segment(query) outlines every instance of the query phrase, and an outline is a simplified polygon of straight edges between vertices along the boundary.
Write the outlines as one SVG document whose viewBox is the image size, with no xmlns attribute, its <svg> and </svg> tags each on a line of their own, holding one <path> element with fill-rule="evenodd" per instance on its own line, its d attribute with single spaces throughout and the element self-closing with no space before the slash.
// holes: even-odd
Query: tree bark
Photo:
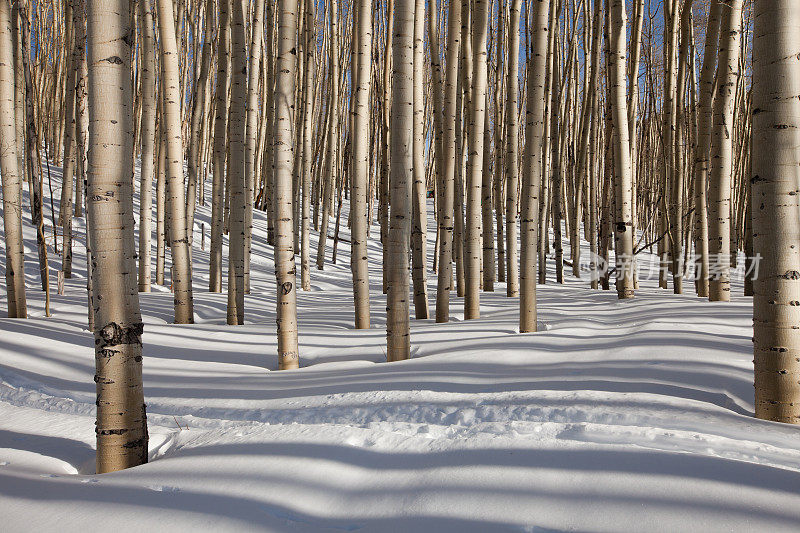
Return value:
<svg viewBox="0 0 800 533">
<path fill-rule="evenodd" d="M 148 437 L 142 382 L 142 323 L 136 286 L 132 190 L 132 97 L 130 68 L 131 46 L 134 31 L 129 18 L 128 2 L 121 0 L 93 0 L 87 9 L 89 84 L 88 103 L 90 109 L 88 179 L 88 229 L 92 244 L 93 289 L 103 298 L 94 298 L 97 411 L 96 431 L 97 439 L 96 473 L 105 473 L 147 463 Z"/>
<path fill-rule="evenodd" d="M 800 164 L 800 101 L 797 97 L 800 92 L 800 12 L 793 0 L 763 0 L 754 3 L 753 64 L 752 223 L 754 252 L 761 256 L 758 275 L 754 281 L 753 315 L 754 323 L 755 415 L 760 418 L 797 424 L 800 420 L 800 331 L 797 327 L 800 319 L 800 249 L 797 244 L 800 239 L 800 223 L 797 216 L 799 205 L 797 192 Z M 732 25 L 723 24 L 724 31 L 731 31 Z M 735 6 L 731 6 L 731 16 L 736 16 Z"/>
<path fill-rule="evenodd" d="M 524 169 L 522 177 L 520 228 L 521 239 L 520 254 L 520 313 L 519 324 L 521 333 L 533 332 L 537 331 L 536 286 L 537 277 L 536 264 L 537 258 L 539 195 L 544 155 L 542 148 L 545 116 L 545 94 L 544 90 L 547 66 L 549 3 L 543 0 L 536 0 L 533 4 L 533 37 L 528 61 L 526 117 L 526 139 Z"/>
<path fill-rule="evenodd" d="M 368 201 L 369 147 L 369 112 L 372 41 L 372 2 L 368 0 L 360 0 L 354 4 L 355 10 L 353 17 L 353 36 L 357 36 L 357 47 L 354 51 L 352 69 L 355 92 L 353 103 L 353 125 L 351 135 L 352 140 L 353 166 L 351 177 L 351 266 L 352 270 L 355 312 L 355 328 L 367 330 L 370 326 L 369 290 L 369 276 L 367 256 Z"/>
<path fill-rule="evenodd" d="M 716 94 L 713 107 L 712 146 L 709 191 L 709 256 L 710 270 L 709 295 L 710 301 L 730 301 L 731 211 L 731 192 L 733 165 L 733 129 L 735 90 L 739 77 L 739 62 L 741 27 L 742 0 L 721 0 L 722 8 L 720 28 Z"/>
<path fill-rule="evenodd" d="M 178 64 L 178 51 L 175 35 L 172 0 L 158 0 L 160 37 L 161 45 L 161 63 L 163 111 L 162 117 L 166 141 L 165 166 L 169 213 L 169 230 L 172 265 L 171 280 L 174 296 L 174 319 L 176 324 L 193 324 L 193 303 L 190 259 L 186 220 L 186 207 L 184 187 L 183 154 L 181 131 L 181 94 Z"/>
<path fill-rule="evenodd" d="M 299 358 L 296 297 L 296 270 L 294 258 L 292 187 L 293 163 L 292 112 L 296 73 L 296 51 L 297 41 L 296 32 L 297 0 L 278 0 L 278 47 L 277 51 L 274 148 L 275 234 L 275 265 L 277 285 L 277 316 L 278 362 L 281 369 L 299 368 Z"/>
<path fill-rule="evenodd" d="M 407 360 L 410 356 L 409 293 L 408 249 L 410 240 L 411 220 L 411 208 L 410 204 L 413 166 L 413 39 L 415 3 L 411 0 L 394 0 L 394 15 L 392 57 L 392 94 L 390 162 L 390 226 L 388 240 L 387 342 L 387 361 Z"/>
<path fill-rule="evenodd" d="M 634 296 L 633 278 L 632 187 L 626 92 L 626 17 L 624 0 L 612 0 L 609 14 L 610 18 L 608 66 L 609 72 L 612 121 L 614 130 L 613 151 L 614 164 L 615 216 L 614 230 L 615 240 L 615 260 L 617 272 L 617 291 L 619 299 L 628 299 Z"/>
<path fill-rule="evenodd" d="M 14 101 L 15 97 L 13 58 L 13 45 L 11 11 L 9 0 L 0 0 L 0 177 L 2 177 L 3 209 L 6 263 L 6 297 L 9 318 L 27 318 L 24 269 L 24 250 L 22 236 L 22 181 L 18 166 L 19 161 L 17 144 Z"/>
</svg>

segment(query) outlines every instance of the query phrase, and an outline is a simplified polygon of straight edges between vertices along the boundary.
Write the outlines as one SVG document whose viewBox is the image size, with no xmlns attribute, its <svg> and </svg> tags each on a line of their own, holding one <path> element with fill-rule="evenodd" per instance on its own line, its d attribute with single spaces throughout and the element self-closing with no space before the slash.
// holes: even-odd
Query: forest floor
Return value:
<svg viewBox="0 0 800 533">
<path fill-rule="evenodd" d="M 551 262 L 547 285 L 538 286 L 540 333 L 518 334 L 518 299 L 505 297 L 505 283 L 481 295 L 481 319 L 463 322 L 462 299 L 453 297 L 451 323 L 411 320 L 412 359 L 385 364 L 385 299 L 380 290 L 380 251 L 377 225 L 371 229 L 372 330 L 354 331 L 348 241 L 339 242 L 337 264 L 314 269 L 317 234 L 312 235 L 312 291 L 298 293 L 301 370 L 277 372 L 273 269 L 264 213 L 255 213 L 251 293 L 246 299 L 246 325 L 225 325 L 226 295 L 208 293 L 208 240 L 202 250 L 200 224 L 208 225 L 210 206 L 198 207 L 194 236 L 195 325 L 172 325 L 172 293 L 160 285 L 139 296 L 144 319 L 144 381 L 150 432 L 150 463 L 130 470 L 104 475 L 94 475 L 94 358 L 92 334 L 86 329 L 84 221 L 76 218 L 75 273 L 62 296 L 55 294 L 59 258 L 50 249 L 53 317 L 45 318 L 29 209 L 24 212 L 29 320 L 0 319 L 0 506 L 3 531 L 156 531 L 160 530 L 379 531 L 796 531 L 800 520 L 800 428 L 753 419 L 751 298 L 742 297 L 740 281 L 731 303 L 715 304 L 696 298 L 690 281 L 685 296 L 658 289 L 656 279 L 643 279 L 634 300 L 618 301 L 614 292 L 589 290 L 587 275 L 577 280 L 566 269 L 564 285 L 555 285 Z M 436 277 L 428 271 L 429 302 L 434 309 Z M 59 198 L 60 169 L 52 168 L 53 192 Z M 432 261 L 434 233 L 430 224 L 428 258 Z M 647 255 L 642 255 L 643 278 L 649 278 Z M 5 293 L 0 291 L 0 313 L 5 316 Z M 341 237 L 350 240 L 344 222 Z"/>
</svg>

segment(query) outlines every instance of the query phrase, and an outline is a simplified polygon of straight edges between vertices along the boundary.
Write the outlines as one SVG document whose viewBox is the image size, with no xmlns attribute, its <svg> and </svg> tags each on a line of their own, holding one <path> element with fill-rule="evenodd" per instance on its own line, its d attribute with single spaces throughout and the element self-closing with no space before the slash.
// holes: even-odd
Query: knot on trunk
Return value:
<svg viewBox="0 0 800 533">
<path fill-rule="evenodd" d="M 143 332 L 143 323 L 140 322 L 126 326 L 111 322 L 99 330 L 96 341 L 96 345 L 101 348 L 109 346 L 124 344 L 141 344 L 141 336 Z"/>
</svg>

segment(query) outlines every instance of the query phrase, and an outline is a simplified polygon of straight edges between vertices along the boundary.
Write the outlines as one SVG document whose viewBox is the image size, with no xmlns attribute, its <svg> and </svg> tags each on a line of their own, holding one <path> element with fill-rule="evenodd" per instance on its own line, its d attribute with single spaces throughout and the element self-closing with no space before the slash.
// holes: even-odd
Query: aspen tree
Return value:
<svg viewBox="0 0 800 533">
<path fill-rule="evenodd" d="M 165 143 L 162 120 L 158 128 L 157 139 L 158 145 L 156 175 L 156 230 L 157 234 L 156 257 L 156 283 L 163 286 L 165 282 L 166 236 L 166 185 L 165 164 L 166 154 Z M 161 104 L 163 100 L 159 98 L 159 114 L 163 116 Z"/>
<path fill-rule="evenodd" d="M 75 38 L 73 29 L 73 18 L 71 2 L 66 2 L 64 13 L 65 21 L 65 28 L 64 32 L 65 44 L 69 51 L 65 54 L 66 70 L 64 94 L 65 98 L 65 114 L 64 119 L 65 125 L 63 134 L 64 154 L 62 172 L 62 189 L 59 213 L 59 222 L 62 227 L 63 242 L 62 259 L 62 270 L 65 280 L 72 277 L 72 228 L 73 198 L 73 179 L 75 175 L 75 149 L 74 145 L 75 119 L 75 82 L 76 78 L 75 67 L 73 59 L 77 53 L 75 46 Z"/>
<path fill-rule="evenodd" d="M 411 194 L 413 163 L 413 71 L 414 67 L 413 46 L 415 0 L 394 0 L 394 14 L 392 56 L 392 90 L 390 174 L 391 194 L 388 246 L 387 341 L 387 361 L 404 360 L 410 358 L 409 291 L 408 249 L 410 240 L 411 220 Z"/>
<path fill-rule="evenodd" d="M 368 329 L 370 325 L 369 292 L 369 275 L 367 258 L 368 194 L 369 153 L 370 149 L 369 134 L 369 113 L 372 40 L 372 2 L 368 0 L 359 0 L 353 3 L 355 10 L 353 16 L 353 36 L 356 37 L 357 46 L 354 50 L 352 70 L 354 93 L 353 110 L 353 124 L 351 134 L 353 165 L 351 177 L 351 266 L 353 277 L 353 284 L 355 311 L 355 328 L 360 329 Z"/>
<path fill-rule="evenodd" d="M 90 145 L 87 178 L 88 229 L 92 244 L 92 266 L 93 288 L 103 298 L 94 298 L 97 416 L 96 426 L 97 444 L 96 472 L 105 473 L 147 463 L 148 435 L 142 385 L 142 323 L 136 286 L 132 187 L 133 163 L 131 155 L 133 121 L 131 116 L 132 98 L 130 63 L 134 29 L 129 18 L 128 2 L 123 0 L 94 0 L 87 4 L 88 54 L 88 104 L 90 109 L 89 140 Z"/>
<path fill-rule="evenodd" d="M 138 291 L 143 292 L 150 292 L 151 284 L 151 244 L 152 222 L 152 195 L 156 126 L 156 99 L 155 42 L 152 11 L 149 0 L 139 0 L 141 39 L 141 95 L 142 103 L 141 138 L 140 213 L 138 267 Z"/>
<path fill-rule="evenodd" d="M 614 227 L 617 276 L 617 292 L 620 300 L 634 297 L 633 278 L 633 245 L 631 199 L 632 195 L 632 180 L 630 158 L 630 148 L 627 116 L 625 43 L 626 39 L 626 17 L 624 0 L 611 0 L 609 15 L 610 16 L 608 66 L 610 85 L 611 112 L 614 131 L 613 149 L 615 202 L 616 206 Z"/>
<path fill-rule="evenodd" d="M 714 96 L 714 78 L 717 56 L 722 5 L 720 0 L 712 0 L 707 23 L 703 60 L 698 88 L 699 96 L 697 107 L 697 139 L 694 155 L 694 196 L 695 218 L 694 247 L 697 256 L 696 269 L 696 287 L 697 295 L 704 298 L 709 296 L 709 257 L 707 191 L 711 144 L 711 132 L 713 117 L 712 103 Z"/>
<path fill-rule="evenodd" d="M 598 89 L 600 65 L 600 40 L 601 36 L 600 17 L 601 13 L 600 0 L 596 0 L 593 12 L 591 46 L 587 76 L 588 78 L 583 101 L 580 134 L 578 141 L 576 173 L 578 179 L 583 181 L 585 176 L 589 175 L 588 167 L 594 163 L 589 156 L 589 145 L 591 141 L 592 118 L 596 114 L 594 94 Z M 573 220 L 574 228 L 576 235 L 576 247 L 573 251 L 573 273 L 580 278 L 580 273 L 576 265 L 577 254 L 579 239 L 578 229 L 582 220 L 581 209 L 576 208 L 576 216 Z M 588 195 L 595 193 L 590 184 Z M 589 217 L 594 217 L 595 213 L 591 210 Z M 580 203 L 580 197 L 575 201 Z"/>
<path fill-rule="evenodd" d="M 75 133 L 76 150 L 75 154 L 76 160 L 75 170 L 76 174 L 75 200 L 73 213 L 75 217 L 82 217 L 84 204 L 83 195 L 86 183 L 86 172 L 88 149 L 89 116 L 87 110 L 87 90 L 88 69 L 86 53 L 86 34 L 87 30 L 86 9 L 86 0 L 75 0 L 73 4 L 73 25 L 75 33 L 75 47 L 77 52 L 73 59 L 76 71 L 75 90 L 75 118 L 76 122 Z"/>
<path fill-rule="evenodd" d="M 315 70 L 315 54 L 316 46 L 315 23 L 315 5 L 314 0 L 304 0 L 306 4 L 305 14 L 307 19 L 304 28 L 306 43 L 304 49 L 306 56 L 305 66 L 304 109 L 304 120 L 302 154 L 303 161 L 302 178 L 302 194 L 301 257 L 301 286 L 303 290 L 310 290 L 310 270 L 309 266 L 310 246 L 310 212 L 312 181 L 312 167 L 314 156 L 312 147 L 313 113 L 313 93 Z"/>
<path fill-rule="evenodd" d="M 386 6 L 385 39 L 382 88 L 383 98 L 381 164 L 379 205 L 379 216 L 382 251 L 382 290 L 385 295 L 388 291 L 389 247 L 388 243 L 389 235 L 389 211 L 390 177 L 389 158 L 391 137 L 390 124 L 390 118 L 392 106 L 391 85 L 392 77 L 391 62 L 392 58 L 394 26 L 394 0 L 387 0 Z"/>
<path fill-rule="evenodd" d="M 174 296 L 174 319 L 177 324 L 194 323 L 190 257 L 186 223 L 186 215 L 183 170 L 183 153 L 181 133 L 181 96 L 178 65 L 178 51 L 175 35 L 172 0 L 158 0 L 161 53 L 162 98 L 163 106 L 162 121 L 166 144 L 165 164 L 169 214 L 169 229 L 172 263 L 171 280 Z"/>
<path fill-rule="evenodd" d="M 265 5 L 265 0 L 255 0 L 251 24 L 251 38 L 249 48 L 247 94 L 246 114 L 245 171 L 245 214 L 244 229 L 245 233 L 244 254 L 244 281 L 245 293 L 250 291 L 250 258 L 251 254 L 255 181 L 257 168 L 256 161 L 257 157 L 256 150 L 258 137 L 263 137 L 258 135 L 259 120 L 258 104 L 259 66 L 261 61 Z"/>
<path fill-rule="evenodd" d="M 228 122 L 228 106 L 227 99 L 229 83 L 229 71 L 230 55 L 228 49 L 228 43 L 230 39 L 230 0 L 219 0 L 219 15 L 217 55 L 216 98 L 214 129 L 213 157 L 211 231 L 209 275 L 209 292 L 221 292 L 222 286 L 223 210 L 224 206 L 225 170 Z"/>
<path fill-rule="evenodd" d="M 520 315 L 519 324 L 521 333 L 533 332 L 537 331 L 536 286 L 536 269 L 538 234 L 539 193 L 542 174 L 543 142 L 545 115 L 545 87 L 548 40 L 548 22 L 550 15 L 549 1 L 535 0 L 530 6 L 533 15 L 531 20 L 533 35 L 528 58 L 526 117 L 526 138 L 524 168 L 522 179 L 521 195 L 520 232 L 521 241 L 519 274 L 520 288 Z"/>
<path fill-rule="evenodd" d="M 798 360 L 800 352 L 800 307 L 796 304 L 800 299 L 800 223 L 797 216 L 799 206 L 797 190 L 800 179 L 800 101 L 797 96 L 800 92 L 800 14 L 794 0 L 760 0 L 754 4 L 753 58 L 752 197 L 753 251 L 761 256 L 758 275 L 754 282 L 753 314 L 754 322 L 755 412 L 757 417 L 774 421 L 800 423 L 800 364 Z M 731 28 L 723 23 L 724 32 Z"/>
<path fill-rule="evenodd" d="M 11 8 L 8 0 L 0 0 L 0 175 L 2 181 L 5 246 L 6 295 L 9 318 L 27 318 L 24 270 L 24 250 L 22 236 L 22 185 L 18 165 L 18 160 L 14 101 L 15 97 Z"/>
<path fill-rule="evenodd" d="M 509 22 L 508 61 L 506 91 L 506 104 L 505 108 L 507 133 L 506 142 L 507 150 L 505 160 L 506 188 L 506 271 L 507 297 L 514 297 L 519 295 L 519 282 L 518 247 L 517 238 L 518 209 L 517 192 L 519 184 L 519 122 L 518 118 L 519 78 L 520 19 L 522 0 L 511 0 Z"/>
<path fill-rule="evenodd" d="M 425 0 L 415 0 L 414 45 L 414 70 L 413 74 L 414 92 L 413 110 L 414 114 L 413 141 L 412 225 L 411 234 L 412 262 L 412 272 L 415 318 L 420 319 L 427 319 L 429 315 L 427 285 L 426 261 L 427 251 L 427 209 L 426 202 L 427 192 L 424 145 L 425 145 L 424 86 L 425 79 L 424 62 Z"/>
<path fill-rule="evenodd" d="M 18 171 L 22 182 L 27 182 L 26 154 L 25 143 L 26 136 L 25 131 L 25 89 L 23 72 L 24 68 L 23 61 L 22 42 L 20 36 L 20 13 L 22 1 L 14 1 L 12 5 L 11 18 L 13 63 L 15 92 L 14 115 L 17 144 Z"/>
<path fill-rule="evenodd" d="M 26 119 L 25 128 L 25 158 L 33 225 L 36 229 L 36 237 L 40 277 L 42 288 L 46 295 L 46 316 L 50 316 L 49 311 L 50 292 L 49 287 L 49 271 L 47 249 L 44 232 L 43 199 L 43 192 L 38 137 L 38 128 L 34 103 L 35 91 L 32 69 L 30 43 L 31 35 L 27 5 L 23 3 L 20 8 L 20 30 L 18 34 L 21 42 L 23 65 L 20 74 L 24 81 L 25 107 L 24 115 Z"/>
<path fill-rule="evenodd" d="M 192 243 L 192 233 L 191 228 L 193 228 L 198 186 L 200 155 L 203 143 L 201 138 L 207 102 L 208 82 L 212 52 L 212 37 L 214 17 L 214 0 L 207 0 L 205 11 L 205 26 L 203 39 L 198 39 L 201 43 L 201 59 L 194 64 L 201 66 L 195 85 L 195 92 L 192 104 L 189 128 L 189 142 L 187 160 L 188 177 L 186 199 L 186 214 L 189 242 Z M 200 0 L 197 0 L 197 9 L 199 10 Z M 199 185 L 202 189 L 202 181 Z"/>
<path fill-rule="evenodd" d="M 452 266 L 453 256 L 454 192 L 454 183 L 456 159 L 456 115 L 460 49 L 461 1 L 450 1 L 448 5 L 448 22 L 444 91 L 442 181 L 439 199 L 441 214 L 438 224 L 440 244 L 439 251 L 436 310 L 436 322 L 440 323 L 449 322 L 449 299 L 452 288 L 453 272 Z"/>
<path fill-rule="evenodd" d="M 331 208 L 331 202 L 338 175 L 336 171 L 337 165 L 339 137 L 339 77 L 338 0 L 330 0 L 330 45 L 329 84 L 328 117 L 329 121 L 324 170 L 324 183 L 322 189 L 322 202 L 321 221 L 316 260 L 316 266 L 320 271 L 324 268 L 327 234 Z"/>
<path fill-rule="evenodd" d="M 487 80 L 487 45 L 489 0 L 475 0 L 473 12 L 472 39 L 472 85 L 469 114 L 470 127 L 468 147 L 468 170 L 466 188 L 466 229 L 464 243 L 465 281 L 464 319 L 480 318 L 480 306 L 481 230 L 481 209 L 480 205 L 483 167 L 483 153 Z"/>
<path fill-rule="evenodd" d="M 438 225 L 443 216 L 441 201 L 441 193 L 443 185 L 443 171 L 444 147 L 443 143 L 444 115 L 444 103 L 441 56 L 440 52 L 438 7 L 435 2 L 428 2 L 428 35 L 430 59 L 431 89 L 433 112 L 433 136 L 431 150 L 433 154 L 434 172 L 435 214 L 437 225 L 437 230 L 434 251 L 433 271 L 437 271 L 437 263 L 441 241 L 441 231 Z"/>
<path fill-rule="evenodd" d="M 275 264 L 277 287 L 277 318 L 278 360 L 280 369 L 299 368 L 299 356 L 297 323 L 295 263 L 294 259 L 292 191 L 293 158 L 292 111 L 294 99 L 296 71 L 296 36 L 297 0 L 278 0 L 278 41 L 277 49 L 274 146 L 275 240 Z"/>
<path fill-rule="evenodd" d="M 246 169 L 245 140 L 247 84 L 246 67 L 245 21 L 242 2 L 238 0 L 232 1 L 231 42 L 231 99 L 229 112 L 228 155 L 229 165 L 227 175 L 230 198 L 230 224 L 229 243 L 227 321 L 228 325 L 240 325 L 244 323 L 244 305 L 245 285 L 244 280 L 245 256 L 247 191 L 245 173 Z"/>
<path fill-rule="evenodd" d="M 721 13 L 716 90 L 713 106 L 712 147 L 708 197 L 709 225 L 709 261 L 714 274 L 710 275 L 709 290 L 709 300 L 714 301 L 730 301 L 730 258 L 732 251 L 730 245 L 731 227 L 731 184 L 733 168 L 733 129 L 735 90 L 739 77 L 742 0 L 721 0 Z"/>
</svg>

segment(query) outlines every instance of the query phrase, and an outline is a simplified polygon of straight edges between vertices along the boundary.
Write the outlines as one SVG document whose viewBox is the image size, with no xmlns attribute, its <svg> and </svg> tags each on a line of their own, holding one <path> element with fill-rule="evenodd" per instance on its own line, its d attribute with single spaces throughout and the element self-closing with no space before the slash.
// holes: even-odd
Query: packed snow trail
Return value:
<svg viewBox="0 0 800 533">
<path fill-rule="evenodd" d="M 276 372 L 274 274 L 263 212 L 255 213 L 251 292 L 246 299 L 246 324 L 225 325 L 226 294 L 208 294 L 208 251 L 201 248 L 201 223 L 208 227 L 209 205 L 198 207 L 193 250 L 196 325 L 172 325 L 172 296 L 166 286 L 140 296 L 144 321 L 144 380 L 150 431 L 150 464 L 103 476 L 94 474 L 94 363 L 92 334 L 86 330 L 84 220 L 76 218 L 75 273 L 62 297 L 53 293 L 52 318 L 44 318 L 32 227 L 24 226 L 30 320 L 0 319 L 0 502 L 4 530 L 115 531 L 169 530 L 370 531 L 793 531 L 800 520 L 800 429 L 752 418 L 751 299 L 736 295 L 730 304 L 704 302 L 689 293 L 677 296 L 657 289 L 655 280 L 643 279 L 634 301 L 617 301 L 615 293 L 589 290 L 587 279 L 538 286 L 540 333 L 517 334 L 518 300 L 506 298 L 504 283 L 481 295 L 481 320 L 462 321 L 462 299 L 453 296 L 450 324 L 412 320 L 412 360 L 385 364 L 385 298 L 380 291 L 380 250 L 374 225 L 370 243 L 372 330 L 354 331 L 348 242 L 339 241 L 338 264 L 312 271 L 312 292 L 298 292 L 301 370 Z M 432 305 L 437 278 L 428 272 Z M 428 254 L 432 261 L 434 228 L 430 225 Z M 61 266 L 50 248 L 52 273 Z M 54 171 L 56 199 L 60 174 Z M 642 259 L 643 277 L 651 273 Z"/>
</svg>

